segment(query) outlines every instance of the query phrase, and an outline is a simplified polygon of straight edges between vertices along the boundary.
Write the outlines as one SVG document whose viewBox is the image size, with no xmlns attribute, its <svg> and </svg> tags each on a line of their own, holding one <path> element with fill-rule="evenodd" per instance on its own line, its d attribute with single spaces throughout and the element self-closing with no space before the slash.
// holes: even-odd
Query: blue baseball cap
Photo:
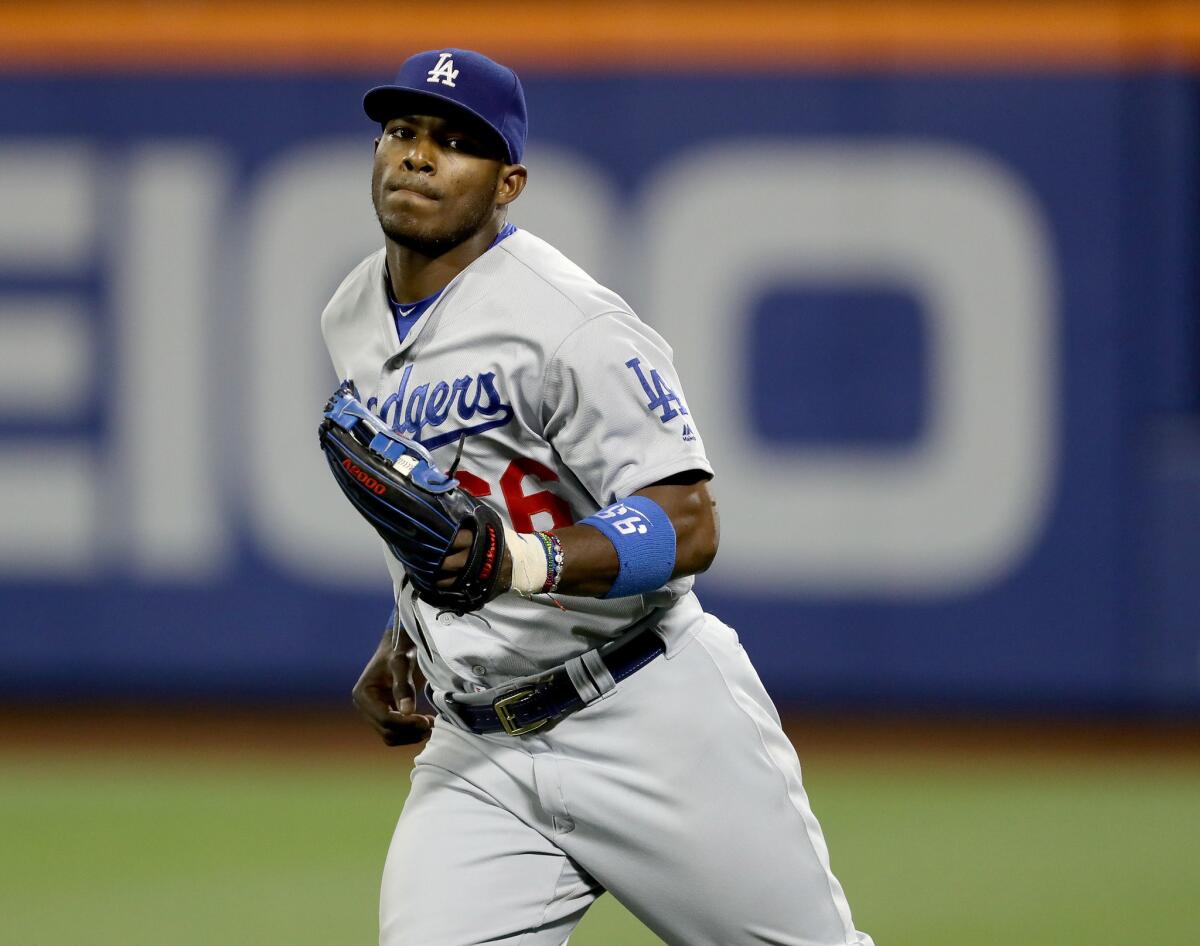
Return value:
<svg viewBox="0 0 1200 946">
<path fill-rule="evenodd" d="M 522 86 L 515 72 L 477 52 L 460 49 L 441 49 L 417 53 L 404 62 L 392 84 L 372 88 L 364 96 L 363 105 L 367 116 L 382 125 L 399 114 L 419 113 L 422 100 L 427 107 L 432 101 L 457 107 L 490 127 L 504 143 L 509 163 L 518 163 L 522 158 L 527 136 L 527 110 Z"/>
</svg>

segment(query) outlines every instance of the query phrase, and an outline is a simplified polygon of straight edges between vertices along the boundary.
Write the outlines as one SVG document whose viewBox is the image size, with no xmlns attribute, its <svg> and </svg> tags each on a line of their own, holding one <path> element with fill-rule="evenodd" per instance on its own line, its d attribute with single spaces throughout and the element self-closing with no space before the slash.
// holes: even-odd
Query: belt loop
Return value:
<svg viewBox="0 0 1200 946">
<path fill-rule="evenodd" d="M 586 704 L 590 704 L 600 697 L 602 692 L 592 681 L 584 667 L 584 660 L 587 654 L 569 659 L 564 665 L 570 680 L 582 701 Z"/>
<path fill-rule="evenodd" d="M 427 683 L 425 688 L 426 696 L 436 709 L 444 716 L 457 723 L 460 722 L 458 714 L 449 707 L 446 693 L 435 689 Z"/>
<path fill-rule="evenodd" d="M 593 650 L 580 655 L 585 667 L 595 682 L 600 696 L 615 688 L 616 682 L 607 666 L 604 662 L 599 651 Z"/>
</svg>

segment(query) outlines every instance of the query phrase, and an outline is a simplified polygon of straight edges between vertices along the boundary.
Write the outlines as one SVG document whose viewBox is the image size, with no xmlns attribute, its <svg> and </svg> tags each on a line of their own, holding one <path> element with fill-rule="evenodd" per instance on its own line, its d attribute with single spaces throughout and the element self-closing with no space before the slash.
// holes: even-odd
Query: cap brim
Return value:
<svg viewBox="0 0 1200 946">
<path fill-rule="evenodd" d="M 423 114 L 432 103 L 441 106 L 433 114 L 439 114 L 449 111 L 469 116 L 491 132 L 505 157 L 511 163 L 515 162 L 508 143 L 499 130 L 478 112 L 455 100 L 435 92 L 412 89 L 400 86 L 380 86 L 371 89 L 364 95 L 363 106 L 367 117 L 381 125 L 400 115 L 411 114 Z"/>
</svg>

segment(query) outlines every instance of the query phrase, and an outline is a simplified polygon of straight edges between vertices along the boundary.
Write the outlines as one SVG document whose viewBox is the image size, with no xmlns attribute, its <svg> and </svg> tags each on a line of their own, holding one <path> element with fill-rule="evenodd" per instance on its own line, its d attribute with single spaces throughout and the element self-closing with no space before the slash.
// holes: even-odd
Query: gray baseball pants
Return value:
<svg viewBox="0 0 1200 946">
<path fill-rule="evenodd" d="M 872 946 L 872 938 L 855 930 L 843 890 L 829 868 L 827 848 L 803 787 L 799 760 L 780 726 L 778 715 L 732 630 L 708 614 L 699 632 L 678 651 L 653 661 L 599 700 L 542 732 L 522 737 L 478 736 L 439 716 L 428 746 L 416 757 L 411 790 L 396 829 L 383 871 L 380 909 L 380 946 L 563 946 L 585 911 L 602 892 L 609 891 L 670 946 Z"/>
</svg>

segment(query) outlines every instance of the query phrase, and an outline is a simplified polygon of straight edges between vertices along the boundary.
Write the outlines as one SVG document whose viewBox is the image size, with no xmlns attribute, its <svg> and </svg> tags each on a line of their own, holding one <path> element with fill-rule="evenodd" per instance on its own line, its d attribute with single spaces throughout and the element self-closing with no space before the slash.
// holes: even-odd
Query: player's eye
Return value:
<svg viewBox="0 0 1200 946">
<path fill-rule="evenodd" d="M 445 148 L 468 155 L 478 156 L 481 152 L 481 146 L 478 140 L 464 135 L 465 136 L 458 136 L 450 137 L 445 140 Z"/>
</svg>

